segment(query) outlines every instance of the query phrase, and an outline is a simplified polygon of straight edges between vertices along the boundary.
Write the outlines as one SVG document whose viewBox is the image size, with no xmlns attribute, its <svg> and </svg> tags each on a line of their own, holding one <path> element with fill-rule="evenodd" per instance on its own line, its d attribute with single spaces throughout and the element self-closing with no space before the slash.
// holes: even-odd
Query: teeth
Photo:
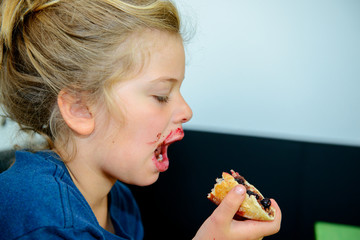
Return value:
<svg viewBox="0 0 360 240">
<path fill-rule="evenodd" d="M 157 161 L 161 162 L 163 159 L 162 153 L 161 155 L 160 153 L 157 159 Z"/>
</svg>

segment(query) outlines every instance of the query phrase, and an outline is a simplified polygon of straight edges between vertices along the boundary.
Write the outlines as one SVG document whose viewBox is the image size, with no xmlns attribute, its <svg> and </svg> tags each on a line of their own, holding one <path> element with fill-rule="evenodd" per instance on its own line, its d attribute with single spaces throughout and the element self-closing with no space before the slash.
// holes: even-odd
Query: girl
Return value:
<svg viewBox="0 0 360 240">
<path fill-rule="evenodd" d="M 48 150 L 36 151 L 17 151 L 15 164 L 0 176 L 0 230 L 2 239 L 142 239 L 144 235 L 139 210 L 130 191 L 123 183 L 143 186 L 153 184 L 162 172 L 168 169 L 167 149 L 170 144 L 183 138 L 182 124 L 190 120 L 192 112 L 180 93 L 180 87 L 184 78 L 185 59 L 178 12 L 170 1 L 145 0 L 3 0 L 1 4 L 1 82 L 1 102 L 7 115 L 18 123 L 23 130 L 30 130 L 47 138 Z M 280 229 L 281 211 L 273 200 L 273 204 L 277 209 L 277 219 L 271 222 L 235 221 L 233 217 L 244 197 L 244 187 L 235 188 L 200 228 L 194 239 L 256 239 L 275 233 Z"/>
</svg>

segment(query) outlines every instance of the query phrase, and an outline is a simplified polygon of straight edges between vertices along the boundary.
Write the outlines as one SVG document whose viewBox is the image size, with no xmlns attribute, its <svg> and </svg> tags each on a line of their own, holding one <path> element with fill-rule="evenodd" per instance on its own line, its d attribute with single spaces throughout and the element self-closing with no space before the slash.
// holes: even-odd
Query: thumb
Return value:
<svg viewBox="0 0 360 240">
<path fill-rule="evenodd" d="M 225 197 L 218 207 L 217 207 L 213 213 L 214 217 L 216 217 L 218 221 L 223 222 L 230 222 L 232 221 L 234 216 L 238 210 L 245 198 L 245 194 L 246 190 L 244 186 L 240 184 L 234 187 Z"/>
</svg>

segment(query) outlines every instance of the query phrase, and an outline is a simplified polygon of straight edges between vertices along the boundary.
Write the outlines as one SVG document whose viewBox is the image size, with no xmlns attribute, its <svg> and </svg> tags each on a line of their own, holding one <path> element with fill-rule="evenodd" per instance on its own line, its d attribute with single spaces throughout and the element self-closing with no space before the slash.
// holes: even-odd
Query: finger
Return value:
<svg viewBox="0 0 360 240">
<path fill-rule="evenodd" d="M 245 194 L 246 190 L 244 186 L 242 185 L 237 185 L 228 193 L 220 204 L 215 210 L 213 213 L 213 217 L 214 217 L 219 221 L 223 223 L 230 223 L 233 219 L 234 216 L 245 198 Z"/>
<path fill-rule="evenodd" d="M 249 236 L 267 236 L 272 235 L 276 233 L 280 230 L 282 216 L 281 211 L 278 205 L 274 199 L 271 199 L 272 205 L 272 206 L 275 210 L 275 216 L 274 220 L 270 221 L 260 221 L 246 220 L 240 223 L 232 223 L 234 224 L 238 224 L 239 229 L 238 227 L 239 232 L 243 232 L 243 229 L 247 229 L 246 234 Z"/>
<path fill-rule="evenodd" d="M 271 199 L 272 205 L 275 209 L 276 213 L 275 211 L 275 217 L 274 221 L 275 227 L 276 232 L 275 233 L 279 231 L 281 226 L 282 217 L 282 213 L 280 208 L 277 203 L 274 199 Z"/>
<path fill-rule="evenodd" d="M 273 229 L 269 228 L 269 230 L 267 236 L 270 235 L 271 235 L 279 231 L 280 229 L 282 217 L 282 214 L 280 208 L 277 203 L 274 199 L 271 199 L 271 205 L 275 210 L 275 217 L 273 221 L 271 222 L 273 225 Z"/>
<path fill-rule="evenodd" d="M 272 206 L 274 207 L 276 212 L 275 213 L 275 217 L 274 221 L 280 223 L 281 223 L 282 215 L 280 208 L 277 203 L 274 199 L 271 199 Z"/>
</svg>

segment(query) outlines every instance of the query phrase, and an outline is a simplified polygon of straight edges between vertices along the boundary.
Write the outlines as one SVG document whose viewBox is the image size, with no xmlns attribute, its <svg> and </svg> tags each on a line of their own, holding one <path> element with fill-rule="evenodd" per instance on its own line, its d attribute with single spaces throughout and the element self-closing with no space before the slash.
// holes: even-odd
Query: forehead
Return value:
<svg viewBox="0 0 360 240">
<path fill-rule="evenodd" d="M 185 68 L 185 54 L 182 39 L 180 35 L 153 30 L 148 30 L 134 36 L 133 49 L 134 49 L 133 62 L 134 70 L 124 78 L 119 78 L 114 81 L 115 85 L 112 89 L 113 90 L 119 91 L 119 88 L 130 90 L 130 88 L 138 88 L 142 86 L 149 86 L 147 85 L 161 82 L 172 83 L 177 82 L 181 83 L 184 78 Z"/>
<path fill-rule="evenodd" d="M 168 58 L 176 56 L 186 59 L 185 58 L 182 36 L 178 33 L 166 32 L 153 29 L 140 29 L 129 36 L 126 41 L 119 45 L 119 47 L 108 56 L 114 60 L 109 67 L 113 69 L 113 74 L 107 78 L 105 85 L 107 89 L 111 89 L 112 85 L 123 81 L 127 81 L 132 79 L 139 74 L 159 55 L 169 55 Z"/>
<path fill-rule="evenodd" d="M 180 34 L 178 33 L 167 32 L 153 29 L 145 29 L 138 35 L 143 41 L 144 42 L 145 41 L 144 46 L 146 46 L 150 48 L 156 47 L 160 48 L 165 46 L 167 42 L 172 41 L 180 41 L 182 44 L 182 38 Z"/>
<path fill-rule="evenodd" d="M 152 73 L 155 75 L 148 77 L 153 79 L 161 77 L 156 75 L 170 75 L 167 77 L 176 79 L 181 78 L 182 80 L 185 69 L 185 55 L 182 38 L 180 34 L 169 33 L 156 30 L 147 30 L 136 36 L 137 47 L 133 48 L 137 51 L 136 55 L 137 63 L 137 70 L 135 75 L 139 75 Z"/>
<path fill-rule="evenodd" d="M 182 55 L 184 50 L 183 47 L 183 41 L 181 35 L 177 33 L 170 33 L 157 30 L 151 30 L 147 29 L 139 35 L 136 36 L 138 43 L 139 51 L 142 52 L 145 61 L 151 59 L 152 55 L 158 54 L 162 54 L 168 52 L 168 54 L 174 53 L 176 55 Z"/>
</svg>

